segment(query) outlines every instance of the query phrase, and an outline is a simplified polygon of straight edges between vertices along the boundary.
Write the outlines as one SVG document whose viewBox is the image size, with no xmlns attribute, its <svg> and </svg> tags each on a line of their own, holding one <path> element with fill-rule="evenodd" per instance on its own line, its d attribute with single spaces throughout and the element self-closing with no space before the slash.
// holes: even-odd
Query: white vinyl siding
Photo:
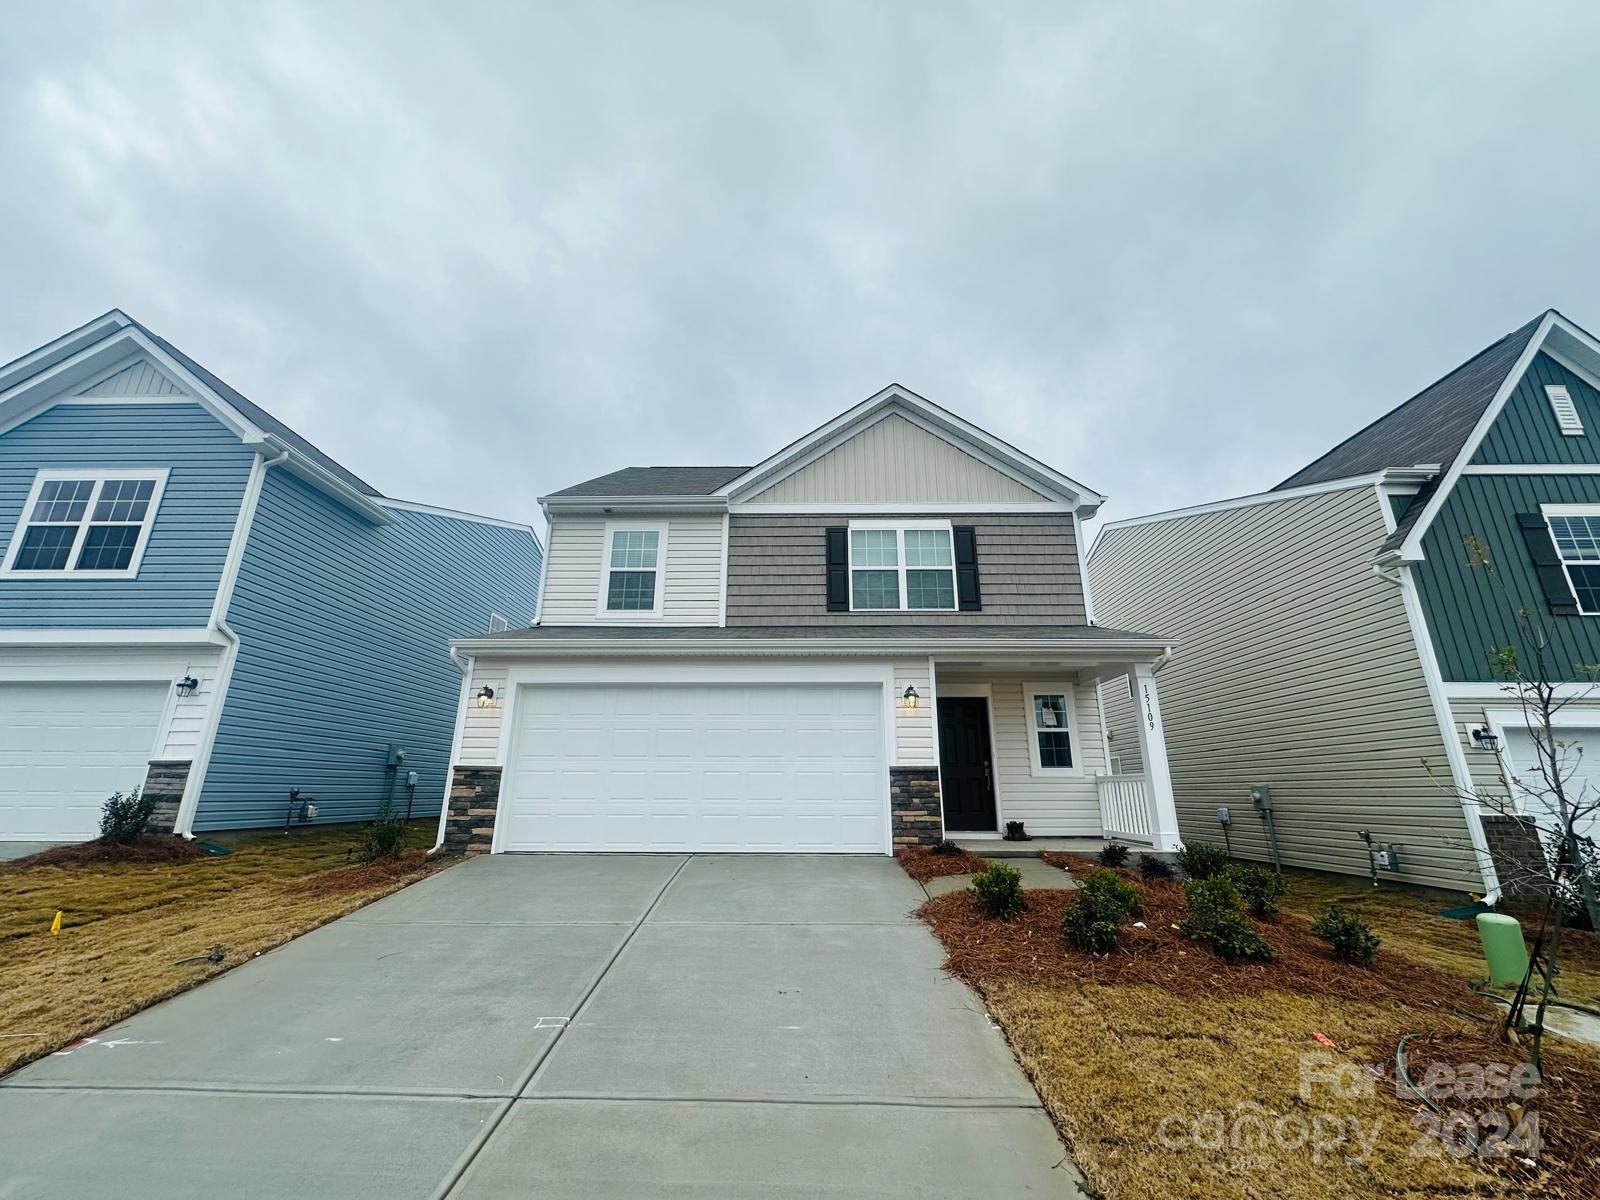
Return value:
<svg viewBox="0 0 1600 1200">
<path fill-rule="evenodd" d="M 897 661 L 893 669 L 893 699 L 895 707 L 895 764 L 906 766 L 937 766 L 937 749 L 934 728 L 935 700 L 926 659 Z M 908 708 L 904 696 L 907 687 L 914 687 L 918 694 L 917 708 Z"/>
<path fill-rule="evenodd" d="M 662 606 L 659 617 L 648 612 L 597 614 L 597 601 L 602 607 L 607 518 L 597 516 L 556 516 L 550 523 L 541 624 L 555 626 L 627 623 L 630 618 L 645 623 L 718 626 L 721 613 L 723 522 L 720 513 L 643 517 L 635 527 L 613 517 L 611 528 L 666 528 L 665 549 L 658 557 L 656 586 Z"/>
<path fill-rule="evenodd" d="M 928 502 L 979 503 L 1048 503 L 1048 498 L 899 414 L 891 413 L 770 487 L 746 499 L 751 503 L 924 503 Z"/>
<path fill-rule="evenodd" d="M 1190 840 L 1223 841 L 1215 812 L 1225 805 L 1235 813 L 1231 833 L 1236 853 L 1260 861 L 1269 857 L 1262 826 L 1249 807 L 1248 788 L 1259 783 L 1271 787 L 1282 859 L 1289 865 L 1366 875 L 1369 867 L 1360 828 L 1401 847 L 1401 880 L 1460 889 L 1481 888 L 1463 813 L 1452 792 L 1445 748 L 1397 584 L 1378 578 L 1371 567 L 1386 530 L 1377 490 L 1369 485 L 1104 530 L 1088 566 L 1098 619 L 1114 627 L 1159 630 L 1179 647 L 1159 677 L 1169 759 L 1182 834 Z"/>
</svg>

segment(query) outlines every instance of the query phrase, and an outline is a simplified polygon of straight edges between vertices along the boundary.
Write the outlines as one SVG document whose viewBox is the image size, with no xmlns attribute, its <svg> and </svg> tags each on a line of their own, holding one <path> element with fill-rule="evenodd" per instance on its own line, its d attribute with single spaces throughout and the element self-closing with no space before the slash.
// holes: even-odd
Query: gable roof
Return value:
<svg viewBox="0 0 1600 1200">
<path fill-rule="evenodd" d="M 707 496 L 716 492 L 731 480 L 745 473 L 750 468 L 739 466 L 654 466 L 650 467 L 629 467 L 576 484 L 550 494 L 546 499 L 603 497 L 680 496 Z"/>
<path fill-rule="evenodd" d="M 1455 460 L 1549 313 L 1543 313 L 1490 345 L 1435 382 L 1275 486 L 1275 491 L 1367 474 L 1388 468 L 1430 464 L 1444 467 Z"/>
</svg>

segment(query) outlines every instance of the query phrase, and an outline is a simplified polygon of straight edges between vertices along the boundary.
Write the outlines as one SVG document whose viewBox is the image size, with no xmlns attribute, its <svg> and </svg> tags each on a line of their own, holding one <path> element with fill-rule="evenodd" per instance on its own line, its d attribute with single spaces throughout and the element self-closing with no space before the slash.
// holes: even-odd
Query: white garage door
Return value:
<svg viewBox="0 0 1600 1200">
<path fill-rule="evenodd" d="M 524 686 L 517 695 L 512 742 L 498 819 L 501 850 L 606 851 L 886 852 L 888 842 L 882 688 L 878 685 L 718 685 Z"/>
<path fill-rule="evenodd" d="M 0 683 L 0 840 L 47 841 L 81 841 L 97 836 L 102 803 L 113 791 L 127 791 L 143 783 L 169 688 L 165 683 Z"/>
<path fill-rule="evenodd" d="M 1570 803 L 1589 808 L 1600 795 L 1600 728 L 1557 727 L 1557 739 L 1564 744 L 1562 764 L 1562 788 Z M 1539 757 L 1533 738 L 1526 728 L 1505 729 L 1507 755 L 1513 775 L 1526 785 L 1527 791 L 1520 797 L 1524 814 L 1534 818 L 1546 829 L 1556 830 L 1561 827 L 1559 804 L 1538 768 Z M 1600 813 L 1591 812 L 1578 822 L 1577 833 L 1600 842 Z"/>
</svg>

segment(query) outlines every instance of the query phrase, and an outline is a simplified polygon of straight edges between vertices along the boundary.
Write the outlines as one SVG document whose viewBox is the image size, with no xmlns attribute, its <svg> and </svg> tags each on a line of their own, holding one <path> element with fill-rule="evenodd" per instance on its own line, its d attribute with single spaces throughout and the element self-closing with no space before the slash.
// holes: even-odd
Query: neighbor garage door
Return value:
<svg viewBox="0 0 1600 1200">
<path fill-rule="evenodd" d="M 1568 798 L 1569 805 L 1588 806 L 1600 795 L 1600 728 L 1560 726 L 1556 731 L 1557 740 L 1563 745 L 1561 766 L 1563 792 Z M 1539 755 L 1531 733 L 1525 728 L 1506 728 L 1506 751 L 1513 776 L 1522 782 L 1529 791 L 1521 799 L 1524 813 L 1536 819 L 1546 829 L 1557 830 L 1561 827 L 1560 804 L 1543 776 L 1538 773 Z M 1582 836 L 1600 840 L 1600 813 L 1589 811 L 1577 822 L 1577 832 Z"/>
<path fill-rule="evenodd" d="M 513 736 L 498 819 L 500 850 L 625 851 L 885 852 L 888 844 L 883 691 L 880 685 L 696 685 L 524 686 L 516 698 Z"/>
<path fill-rule="evenodd" d="M 78 841 L 96 837 L 102 803 L 113 791 L 129 791 L 143 784 L 169 685 L 147 683 L 0 683 L 0 840 Z"/>
</svg>

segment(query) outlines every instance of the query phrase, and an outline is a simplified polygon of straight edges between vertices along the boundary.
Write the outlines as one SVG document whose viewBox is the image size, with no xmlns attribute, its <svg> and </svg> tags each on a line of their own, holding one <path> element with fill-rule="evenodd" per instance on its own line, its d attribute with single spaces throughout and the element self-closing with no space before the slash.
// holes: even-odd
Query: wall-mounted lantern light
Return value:
<svg viewBox="0 0 1600 1200">
<path fill-rule="evenodd" d="M 1499 738 L 1488 725 L 1473 726 L 1469 732 L 1472 743 L 1475 748 L 1494 753 L 1499 747 Z"/>
<path fill-rule="evenodd" d="M 476 696 L 476 701 L 478 708 L 485 709 L 492 707 L 495 697 L 495 693 L 492 687 L 485 685 L 481 689 Z"/>
<path fill-rule="evenodd" d="M 196 692 L 199 686 L 199 681 L 191 675 L 187 675 L 176 683 L 175 688 L 177 695 L 181 697 L 190 697 Z"/>
<path fill-rule="evenodd" d="M 919 702 L 919 695 L 914 686 L 908 685 L 903 694 L 904 703 L 906 708 L 912 710 L 917 709 Z"/>
</svg>

